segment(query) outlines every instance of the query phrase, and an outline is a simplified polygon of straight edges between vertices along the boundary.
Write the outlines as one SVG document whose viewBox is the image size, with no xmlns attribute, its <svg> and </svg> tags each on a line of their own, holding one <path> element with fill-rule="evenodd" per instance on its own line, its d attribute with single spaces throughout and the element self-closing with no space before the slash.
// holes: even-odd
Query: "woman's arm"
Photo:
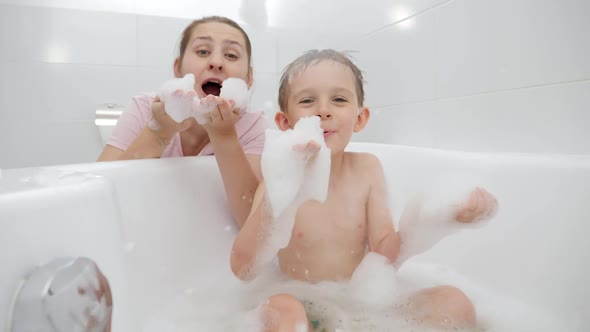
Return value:
<svg viewBox="0 0 590 332">
<path fill-rule="evenodd" d="M 211 120 L 203 126 L 207 131 L 218 164 L 233 217 L 240 228 L 243 226 L 252 208 L 254 194 L 260 182 L 261 176 L 260 156 L 250 155 L 246 155 L 244 149 L 239 140 L 235 125 L 239 119 L 238 111 L 234 111 L 234 105 L 233 101 L 228 101 L 218 97 L 219 107 L 209 115 Z"/>
<path fill-rule="evenodd" d="M 222 178 L 225 190 L 230 206 L 232 214 L 239 227 L 243 226 L 251 210 L 255 192 L 260 182 L 261 175 L 260 164 L 260 156 L 250 155 L 246 155 L 235 130 L 222 134 L 210 134 L 210 139 Z"/>
<path fill-rule="evenodd" d="M 156 121 L 158 128 L 152 128 L 142 124 L 146 122 L 141 120 L 142 114 L 141 106 L 134 102 L 127 111 L 121 117 L 112 135 L 118 135 L 119 140 L 127 141 L 132 140 L 128 147 L 124 150 L 120 148 L 107 144 L 103 150 L 97 161 L 105 161 L 156 158 L 159 158 L 176 133 L 187 129 L 191 124 L 189 118 L 181 123 L 177 123 L 166 114 L 163 103 L 156 97 L 151 106 L 151 116 Z"/>
</svg>

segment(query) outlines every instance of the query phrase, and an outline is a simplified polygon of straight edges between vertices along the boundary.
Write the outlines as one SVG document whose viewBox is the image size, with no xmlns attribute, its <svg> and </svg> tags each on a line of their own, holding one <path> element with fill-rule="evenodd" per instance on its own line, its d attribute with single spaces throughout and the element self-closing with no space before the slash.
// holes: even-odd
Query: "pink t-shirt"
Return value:
<svg viewBox="0 0 590 332">
<path fill-rule="evenodd" d="M 151 108 L 155 95 L 146 94 L 133 97 L 131 102 L 128 106 L 126 111 L 122 114 L 107 143 L 108 144 L 125 151 L 149 122 L 152 118 Z M 268 124 L 262 112 L 242 112 L 240 117 L 236 124 L 236 129 L 240 143 L 243 149 L 246 154 L 261 155 L 263 150 L 265 139 L 265 134 Z M 161 157 L 181 157 L 183 154 L 179 132 L 177 133 L 163 152 Z M 215 154 L 210 142 L 199 152 L 199 156 Z"/>
</svg>

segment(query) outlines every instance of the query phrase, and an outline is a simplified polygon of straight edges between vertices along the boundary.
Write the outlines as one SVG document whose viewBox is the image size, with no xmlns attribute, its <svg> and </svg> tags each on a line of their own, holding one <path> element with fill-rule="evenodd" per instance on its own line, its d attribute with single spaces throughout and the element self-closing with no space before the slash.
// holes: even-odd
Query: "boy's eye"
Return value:
<svg viewBox="0 0 590 332">
<path fill-rule="evenodd" d="M 347 102 L 347 99 L 341 97 L 337 97 L 332 100 L 339 103 L 342 102 Z"/>
<path fill-rule="evenodd" d="M 313 101 L 313 99 L 307 98 L 303 99 L 298 103 L 306 103 L 304 104 L 312 103 Z"/>
</svg>

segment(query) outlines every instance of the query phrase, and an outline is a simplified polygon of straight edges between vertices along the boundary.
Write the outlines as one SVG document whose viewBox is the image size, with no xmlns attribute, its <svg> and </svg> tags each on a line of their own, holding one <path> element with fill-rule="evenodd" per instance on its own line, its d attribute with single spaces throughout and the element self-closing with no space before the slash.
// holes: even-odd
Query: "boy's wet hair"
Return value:
<svg viewBox="0 0 590 332">
<path fill-rule="evenodd" d="M 287 108 L 288 99 L 290 91 L 290 84 L 295 77 L 306 70 L 310 66 L 326 60 L 334 61 L 342 64 L 351 69 L 355 77 L 355 84 L 359 108 L 364 105 L 364 81 L 362 71 L 352 62 L 351 58 L 348 54 L 330 49 L 325 49 L 323 50 L 311 50 L 306 52 L 292 62 L 284 69 L 280 82 L 278 97 L 278 101 L 281 111 L 286 112 Z"/>
<path fill-rule="evenodd" d="M 238 30 L 244 36 L 246 45 L 245 45 L 248 58 L 248 66 L 251 67 L 252 48 L 250 40 L 248 35 L 240 25 L 234 21 L 226 17 L 220 16 L 208 16 L 192 21 L 183 31 L 182 36 L 180 41 L 178 58 L 182 61 L 185 52 L 191 37 L 193 31 L 197 26 L 201 24 L 214 22 L 218 23 L 222 23 L 230 26 Z"/>
</svg>

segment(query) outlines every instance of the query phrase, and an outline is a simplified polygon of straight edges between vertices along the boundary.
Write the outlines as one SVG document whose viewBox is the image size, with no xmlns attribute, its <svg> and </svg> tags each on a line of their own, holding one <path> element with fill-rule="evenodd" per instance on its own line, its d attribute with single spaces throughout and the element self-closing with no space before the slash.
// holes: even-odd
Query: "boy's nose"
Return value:
<svg viewBox="0 0 590 332">
<path fill-rule="evenodd" d="M 321 103 L 317 111 L 317 116 L 319 116 L 321 120 L 333 118 L 332 117 L 332 111 L 331 111 L 329 106 L 325 103 Z"/>
</svg>

